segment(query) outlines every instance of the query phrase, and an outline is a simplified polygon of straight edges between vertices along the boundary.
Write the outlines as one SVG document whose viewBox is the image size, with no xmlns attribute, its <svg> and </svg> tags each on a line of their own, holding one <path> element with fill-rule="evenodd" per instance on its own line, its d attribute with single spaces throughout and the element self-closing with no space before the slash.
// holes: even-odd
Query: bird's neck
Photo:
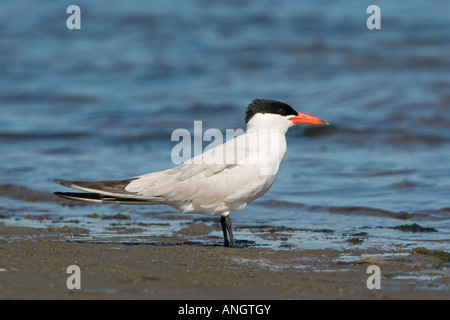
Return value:
<svg viewBox="0 0 450 320">
<path fill-rule="evenodd" d="M 251 156 L 261 169 L 261 173 L 264 175 L 276 175 L 286 152 L 287 145 L 285 136 L 286 130 L 270 128 L 272 129 L 262 128 L 248 128 L 246 133 L 251 152 Z"/>
</svg>

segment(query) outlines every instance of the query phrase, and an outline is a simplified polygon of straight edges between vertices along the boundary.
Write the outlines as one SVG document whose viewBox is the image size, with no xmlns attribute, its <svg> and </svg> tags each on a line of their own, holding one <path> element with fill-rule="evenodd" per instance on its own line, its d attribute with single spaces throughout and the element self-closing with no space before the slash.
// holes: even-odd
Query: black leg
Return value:
<svg viewBox="0 0 450 320">
<path fill-rule="evenodd" d="M 229 242 L 227 232 L 226 217 L 222 216 L 221 219 L 221 224 L 224 237 L 224 245 L 225 247 L 229 247 Z"/>
<path fill-rule="evenodd" d="M 230 218 L 228 214 L 226 217 L 226 223 L 228 232 L 230 239 L 230 247 L 235 248 L 236 248 L 236 245 L 233 234 L 232 229 L 231 219 Z"/>
<path fill-rule="evenodd" d="M 237 246 L 236 245 L 233 234 L 232 229 L 231 219 L 230 219 L 229 215 L 225 216 L 226 217 L 222 216 L 221 219 L 221 223 L 224 236 L 224 246 L 228 247 L 232 247 L 234 248 Z M 229 235 L 230 240 L 229 242 L 228 237 Z"/>
</svg>

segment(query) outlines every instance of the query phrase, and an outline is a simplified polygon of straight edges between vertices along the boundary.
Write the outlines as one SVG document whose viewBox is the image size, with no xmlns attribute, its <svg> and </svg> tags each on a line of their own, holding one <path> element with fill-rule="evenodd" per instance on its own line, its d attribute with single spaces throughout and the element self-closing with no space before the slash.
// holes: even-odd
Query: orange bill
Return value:
<svg viewBox="0 0 450 320">
<path fill-rule="evenodd" d="M 308 114 L 302 113 L 299 112 L 298 115 L 290 118 L 288 119 L 290 120 L 295 124 L 303 124 L 322 125 L 329 125 L 329 123 L 319 118 Z"/>
</svg>

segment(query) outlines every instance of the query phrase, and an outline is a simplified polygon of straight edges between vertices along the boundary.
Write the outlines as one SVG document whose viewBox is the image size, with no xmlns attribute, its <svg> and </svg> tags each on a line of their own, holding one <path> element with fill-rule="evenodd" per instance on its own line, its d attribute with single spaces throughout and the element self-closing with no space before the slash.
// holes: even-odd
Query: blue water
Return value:
<svg viewBox="0 0 450 320">
<path fill-rule="evenodd" d="M 334 230 L 334 235 L 297 231 L 281 242 L 263 238 L 245 228 L 235 232 L 238 239 L 249 239 L 258 245 L 278 246 L 284 241 L 296 247 L 348 247 L 347 236 L 364 230 L 368 235 L 361 246 L 392 246 L 396 244 L 448 248 L 450 236 L 450 10 L 442 1 L 376 2 L 381 9 L 381 30 L 368 30 L 366 9 L 373 1 L 227 1 L 222 3 L 207 1 L 76 1 L 81 10 L 81 30 L 68 30 L 66 8 L 73 2 L 28 0 L 0 2 L 0 186 L 15 186 L 49 194 L 63 189 L 51 182 L 55 178 L 86 180 L 122 179 L 171 167 L 172 131 L 177 128 L 192 130 L 194 121 L 203 121 L 203 128 L 243 128 L 245 107 L 254 97 L 285 101 L 298 110 L 318 116 L 331 123 L 330 127 L 297 126 L 288 132 L 288 151 L 276 181 L 269 193 L 232 217 L 235 226 L 271 225 L 279 227 Z M 119 212 L 130 213 L 132 224 L 140 221 L 168 223 L 166 227 L 144 229 L 143 234 L 171 234 L 200 216 L 186 215 L 175 221 L 157 213 L 169 211 L 168 217 L 177 214 L 168 207 L 64 206 L 45 197 L 39 201 L 30 201 L 19 193 L 1 193 L 0 213 L 4 224 L 40 225 L 68 224 L 67 219 L 77 219 L 99 237 L 106 234 L 105 220 L 91 220 L 86 215 L 96 212 L 107 215 Z M 407 233 L 387 228 L 414 223 L 439 230 L 432 233 Z M 200 220 L 214 227 L 216 220 Z M 45 214 L 43 221 L 29 218 Z M 220 229 L 214 231 L 220 240 Z"/>
</svg>

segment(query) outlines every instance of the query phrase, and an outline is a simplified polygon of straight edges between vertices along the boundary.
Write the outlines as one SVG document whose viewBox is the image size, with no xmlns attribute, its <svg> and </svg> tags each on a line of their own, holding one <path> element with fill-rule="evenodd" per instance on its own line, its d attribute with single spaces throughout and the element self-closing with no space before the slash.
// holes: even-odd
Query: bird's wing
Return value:
<svg viewBox="0 0 450 320">
<path fill-rule="evenodd" d="M 55 192 L 54 195 L 58 196 L 65 199 L 72 200 L 77 200 L 86 202 L 97 203 L 103 203 L 126 204 L 145 205 L 148 204 L 160 204 L 156 201 L 151 201 L 135 198 L 116 197 L 104 195 L 97 193 L 72 192 Z"/>
<path fill-rule="evenodd" d="M 171 169 L 146 174 L 125 180 L 105 181 L 82 181 L 54 180 L 58 184 L 83 191 L 100 195 L 103 197 L 85 197 L 77 200 L 102 202 L 115 200 L 119 201 L 140 200 L 155 203 L 171 204 L 171 203 L 191 201 L 203 207 L 213 206 L 225 202 L 239 199 L 245 202 L 247 197 L 251 200 L 260 192 L 259 188 L 265 188 L 268 184 L 267 176 L 261 175 L 260 167 L 249 159 L 254 153 L 256 146 L 245 142 L 245 135 L 241 135 L 223 144 L 211 149 L 183 164 Z M 74 197 L 73 194 L 64 194 L 68 197 Z M 59 196 L 64 196 L 60 192 Z"/>
<path fill-rule="evenodd" d="M 166 203 L 182 202 L 191 201 L 203 207 L 213 206 L 228 201 L 227 199 L 238 193 L 245 194 L 253 189 L 253 186 L 260 184 L 264 176 L 260 175 L 258 169 L 253 166 L 231 165 L 209 165 L 205 166 L 201 164 L 192 164 L 184 166 L 184 170 L 175 172 L 164 172 L 157 175 L 145 176 L 130 183 L 130 190 L 140 190 L 136 192 L 144 198 L 157 198 Z"/>
<path fill-rule="evenodd" d="M 159 203 L 178 201 L 185 201 L 194 197 L 212 198 L 209 202 L 219 201 L 221 197 L 217 193 L 211 196 L 210 192 L 200 192 L 206 188 L 211 190 L 212 184 L 206 178 L 214 175 L 224 170 L 224 169 L 233 167 L 234 163 L 221 163 L 220 159 L 217 164 L 209 164 L 207 157 L 216 154 L 220 155 L 223 144 L 206 152 L 198 157 L 192 159 L 191 163 L 186 163 L 172 169 L 150 173 L 124 180 L 96 181 L 75 181 L 55 179 L 54 182 L 66 187 L 75 189 L 94 194 L 94 195 L 67 193 L 54 193 L 58 196 L 75 200 L 81 200 L 90 202 L 123 201 L 138 200 Z M 199 164 L 196 163 L 201 157 L 205 157 L 205 161 Z"/>
<path fill-rule="evenodd" d="M 126 187 L 126 191 L 136 193 L 144 197 L 157 197 L 166 202 L 183 202 L 187 200 L 191 200 L 203 206 L 212 206 L 225 201 L 230 197 L 242 190 L 252 189 L 256 184 L 261 184 L 262 177 L 258 166 L 246 161 L 252 152 L 251 146 L 242 142 L 245 137 L 240 136 L 223 144 L 211 149 L 181 165 L 172 169 L 140 176 Z"/>
<path fill-rule="evenodd" d="M 161 199 L 154 197 L 148 197 L 144 198 L 143 196 L 136 193 L 126 191 L 125 189 L 134 179 L 133 177 L 132 179 L 122 180 L 98 181 L 74 181 L 58 179 L 55 179 L 54 182 L 63 186 L 87 192 L 112 198 L 120 198 L 142 200 L 153 201 L 157 201 Z M 99 200 L 100 197 L 94 198 L 90 198 L 85 195 L 85 199 L 81 199 L 81 193 L 76 200 L 82 200 L 87 201 L 92 200 Z M 54 193 L 57 195 L 63 197 L 64 195 L 74 197 L 74 194 Z"/>
</svg>

